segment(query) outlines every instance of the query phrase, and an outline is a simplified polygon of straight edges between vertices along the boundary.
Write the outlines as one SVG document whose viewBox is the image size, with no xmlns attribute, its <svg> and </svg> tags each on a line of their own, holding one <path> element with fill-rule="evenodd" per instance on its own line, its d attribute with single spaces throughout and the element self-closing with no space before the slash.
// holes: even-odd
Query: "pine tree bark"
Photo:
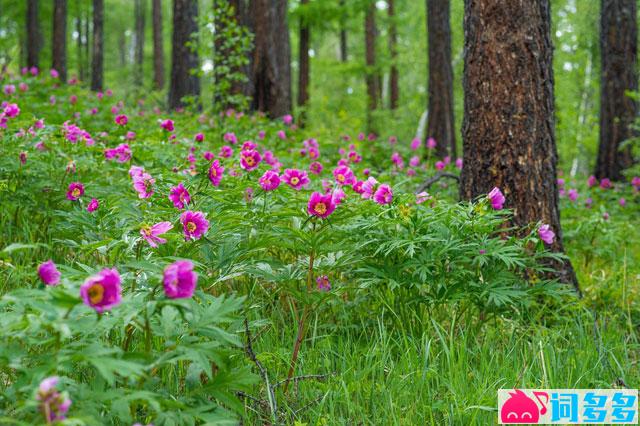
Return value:
<svg viewBox="0 0 640 426">
<path fill-rule="evenodd" d="M 596 177 L 624 181 L 623 170 L 631 165 L 633 161 L 630 146 L 620 150 L 621 143 L 635 135 L 631 128 L 637 113 L 637 103 L 626 95 L 627 91 L 638 91 L 637 54 L 637 6 L 635 0 L 601 0 L 601 31 L 600 35 L 601 69 L 600 124 L 600 141 L 595 172 Z"/>
<path fill-rule="evenodd" d="M 253 87 L 252 108 L 254 110 L 265 112 L 272 118 L 280 117 L 291 112 L 292 107 L 290 59 L 291 55 L 287 16 L 287 0 L 253 0 L 251 7 L 253 28 L 255 36 L 254 41 L 255 45 L 252 60 L 251 82 Z"/>
<path fill-rule="evenodd" d="M 427 22 L 429 67 L 428 74 L 428 118 L 426 139 L 433 138 L 437 141 L 436 152 L 439 157 L 443 157 L 447 155 L 457 156 L 456 146 L 454 112 L 453 79 L 451 52 L 450 5 L 450 0 L 427 0 Z"/>
<path fill-rule="evenodd" d="M 93 39 L 92 62 L 92 74 L 91 89 L 95 91 L 99 91 L 103 90 L 103 62 L 104 54 L 103 50 L 104 44 L 104 0 L 93 0 Z"/>
<path fill-rule="evenodd" d="M 39 57 L 42 44 L 42 36 L 39 21 L 39 13 L 38 0 L 28 0 L 27 5 L 26 22 L 27 44 L 27 67 L 39 67 Z"/>
<path fill-rule="evenodd" d="M 554 125 L 554 80 L 553 76 L 549 0 L 525 1 L 481 0 L 465 0 L 465 48 L 463 145 L 464 159 L 460 185 L 461 198 L 468 200 L 487 194 L 494 186 L 501 188 L 506 198 L 506 207 L 513 209 L 513 225 L 523 226 L 540 221 L 549 225 L 557 235 L 551 250 L 562 252 L 563 248 L 558 201 L 558 189 L 556 179 L 557 158 Z M 571 262 L 552 265 L 563 282 L 577 284 Z"/>
<path fill-rule="evenodd" d="M 81 4 L 79 0 L 75 1 L 76 10 L 77 16 L 76 14 L 75 22 L 77 35 L 76 44 L 76 52 L 77 64 L 78 76 L 81 81 L 84 81 L 86 76 L 83 58 L 83 50 L 84 37 L 87 35 L 83 35 L 82 17 L 82 13 Z"/>
<path fill-rule="evenodd" d="M 389 105 L 391 110 L 395 110 L 398 106 L 399 98 L 399 74 L 397 64 L 397 59 L 398 55 L 397 50 L 397 26 L 395 14 L 395 0 L 388 0 L 388 15 L 390 23 L 389 30 L 389 50 L 391 58 L 390 79 L 389 83 L 390 85 L 390 94 Z"/>
<path fill-rule="evenodd" d="M 374 127 L 372 114 L 378 107 L 378 100 L 380 91 L 378 75 L 376 68 L 376 30 L 375 17 L 376 7 L 374 2 L 370 2 L 367 8 L 365 16 L 365 57 L 367 70 L 366 71 L 366 81 L 368 102 L 367 107 L 367 126 L 369 131 L 375 131 Z"/>
<path fill-rule="evenodd" d="M 135 24 L 135 71 L 134 75 L 136 86 L 141 87 L 143 83 L 144 63 L 144 50 L 145 28 L 145 5 L 143 0 L 135 0 L 134 6 Z"/>
<path fill-rule="evenodd" d="M 308 20 L 305 15 L 300 18 L 299 47 L 299 69 L 298 92 L 298 106 L 304 108 L 307 104 L 309 98 L 309 94 L 308 90 L 310 78 L 310 59 L 309 55 L 310 43 L 310 32 Z M 301 0 L 301 5 L 303 6 L 309 3 L 309 0 Z M 303 125 L 305 115 L 303 110 L 300 121 Z"/>
<path fill-rule="evenodd" d="M 153 42 L 154 60 L 154 87 L 158 90 L 162 89 L 164 82 L 164 58 L 163 37 L 162 8 L 162 0 L 153 0 L 152 9 Z"/>
<path fill-rule="evenodd" d="M 66 42 L 67 34 L 67 0 L 54 0 L 53 23 L 52 50 L 52 68 L 54 69 L 59 73 L 59 77 L 62 82 L 66 82 L 67 78 L 67 60 L 66 56 L 67 46 Z"/>
<path fill-rule="evenodd" d="M 181 107 L 185 105 L 183 98 L 187 96 L 198 96 L 200 93 L 200 82 L 198 76 L 192 73 L 198 66 L 198 56 L 196 51 L 191 47 L 186 44 L 192 40 L 192 35 L 197 32 L 198 0 L 174 0 L 173 7 L 172 67 L 171 72 L 171 77 L 168 100 L 168 105 L 171 110 Z"/>
</svg>

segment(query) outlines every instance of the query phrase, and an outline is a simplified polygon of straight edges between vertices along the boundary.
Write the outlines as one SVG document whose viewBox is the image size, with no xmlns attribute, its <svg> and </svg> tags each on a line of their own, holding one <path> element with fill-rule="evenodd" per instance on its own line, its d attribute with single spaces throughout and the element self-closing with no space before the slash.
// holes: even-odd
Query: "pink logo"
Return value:
<svg viewBox="0 0 640 426">
<path fill-rule="evenodd" d="M 501 409 L 501 423 L 507 424 L 538 423 L 540 415 L 544 415 L 547 411 L 546 405 L 549 400 L 549 395 L 545 392 L 532 392 L 542 408 L 539 408 L 535 401 L 527 396 L 522 390 L 515 390 L 515 392 L 509 392 L 510 397 L 503 405 Z M 546 397 L 543 403 L 541 397 Z"/>
</svg>

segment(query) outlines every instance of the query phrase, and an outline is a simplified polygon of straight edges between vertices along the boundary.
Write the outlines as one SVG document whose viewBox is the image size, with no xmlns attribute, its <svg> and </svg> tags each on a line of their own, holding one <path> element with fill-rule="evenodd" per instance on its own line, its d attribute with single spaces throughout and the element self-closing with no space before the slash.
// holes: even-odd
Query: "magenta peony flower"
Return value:
<svg viewBox="0 0 640 426">
<path fill-rule="evenodd" d="M 92 199 L 87 206 L 87 210 L 90 214 L 91 213 L 95 211 L 99 208 L 99 202 L 96 198 L 92 198 Z"/>
<path fill-rule="evenodd" d="M 226 145 L 225 145 L 223 146 L 222 146 L 219 153 L 219 157 L 224 158 L 228 158 L 232 156 L 233 154 L 233 150 L 230 146 Z"/>
<path fill-rule="evenodd" d="M 184 209 L 186 205 L 190 203 L 191 199 L 190 195 L 188 191 L 184 186 L 182 182 L 180 184 L 170 189 L 169 199 L 170 199 L 175 207 L 179 209 Z"/>
<path fill-rule="evenodd" d="M 126 115 L 122 114 L 115 116 L 115 122 L 117 125 L 124 126 L 128 123 L 128 118 Z"/>
<path fill-rule="evenodd" d="M 315 191 L 311 196 L 308 202 L 307 210 L 310 215 L 315 216 L 322 218 L 325 218 L 332 214 L 336 207 L 333 201 L 333 198 L 331 194 L 321 194 Z"/>
<path fill-rule="evenodd" d="M 429 137 L 427 141 L 427 148 L 430 150 L 434 149 L 437 145 L 437 143 L 435 139 L 431 137 Z"/>
<path fill-rule="evenodd" d="M 493 209 L 497 210 L 501 210 L 506 200 L 504 196 L 498 187 L 494 187 L 489 193 L 487 197 L 488 197 L 491 203 Z"/>
<path fill-rule="evenodd" d="M 60 277 L 61 275 L 57 268 L 55 264 L 52 260 L 48 260 L 38 266 L 37 271 L 39 276 L 41 280 L 45 285 L 54 286 L 58 285 L 60 282 Z"/>
<path fill-rule="evenodd" d="M 11 104 L 7 104 L 4 108 L 4 115 L 8 118 L 13 118 L 19 115 L 20 113 L 20 109 L 17 104 L 13 103 L 9 103 Z"/>
<path fill-rule="evenodd" d="M 16 90 L 15 85 L 9 84 L 8 84 L 3 87 L 3 91 L 5 94 L 10 96 L 10 95 L 14 94 Z"/>
<path fill-rule="evenodd" d="M 219 160 L 215 160 L 211 165 L 209 171 L 209 178 L 212 184 L 217 187 L 220 183 L 225 169 L 222 165 L 221 167 Z"/>
<path fill-rule="evenodd" d="M 331 285 L 329 279 L 327 275 L 324 275 L 317 277 L 316 281 L 318 290 L 323 291 L 330 291 L 331 289 Z"/>
<path fill-rule="evenodd" d="M 543 224 L 539 227 L 538 232 L 539 236 L 541 240 L 548 244 L 553 244 L 555 236 L 555 233 L 551 230 L 549 225 L 545 224 Z"/>
<path fill-rule="evenodd" d="M 293 120 L 293 119 L 292 115 L 288 114 L 282 117 L 282 118 L 285 125 L 289 125 L 292 124 Z"/>
<path fill-rule="evenodd" d="M 421 204 L 433 198 L 432 197 L 432 196 L 426 192 L 423 192 L 416 194 L 416 204 Z"/>
<path fill-rule="evenodd" d="M 619 204 L 622 208 L 623 207 L 626 205 L 626 199 L 622 197 L 619 200 Z"/>
<path fill-rule="evenodd" d="M 337 206 L 341 204 L 341 203 L 346 197 L 346 193 L 339 186 L 333 190 L 332 195 L 332 199 L 333 203 Z"/>
<path fill-rule="evenodd" d="M 610 189 L 612 186 L 611 180 L 607 178 L 603 178 L 600 183 L 600 187 L 603 189 Z"/>
<path fill-rule="evenodd" d="M 334 179 L 338 185 L 353 185 L 356 180 L 354 174 L 350 168 L 346 166 L 340 166 L 333 170 Z"/>
<path fill-rule="evenodd" d="M 46 424 L 50 424 L 65 420 L 68 411 L 72 402 L 65 394 L 60 394 L 56 388 L 60 379 L 56 376 L 52 376 L 44 379 L 39 386 L 36 395 L 36 400 L 39 401 L 39 409 L 45 417 L 46 421 Z"/>
<path fill-rule="evenodd" d="M 189 298 L 193 296 L 197 283 L 198 276 L 193 270 L 194 267 L 192 262 L 187 260 L 179 260 L 169 265 L 164 269 L 163 278 L 163 282 L 165 294 L 168 298 L 174 299 L 183 298 Z"/>
<path fill-rule="evenodd" d="M 282 179 L 290 186 L 295 190 L 299 190 L 304 187 L 308 186 L 310 181 L 306 172 L 296 169 L 285 169 Z"/>
<path fill-rule="evenodd" d="M 203 142 L 204 140 L 204 134 L 199 132 L 194 136 L 194 140 L 197 142 Z"/>
<path fill-rule="evenodd" d="M 323 168 L 322 164 L 316 161 L 316 162 L 311 163 L 309 167 L 310 172 L 316 175 L 318 175 L 322 173 Z"/>
<path fill-rule="evenodd" d="M 640 177 L 634 176 L 631 181 L 632 187 L 633 185 L 635 189 L 640 189 Z"/>
<path fill-rule="evenodd" d="M 223 136 L 223 140 L 231 144 L 236 144 L 238 140 L 235 134 L 236 133 L 228 132 Z"/>
<path fill-rule="evenodd" d="M 153 185 L 155 182 L 155 180 L 152 176 L 145 172 L 142 172 L 142 174 L 133 178 L 133 185 L 134 189 L 138 192 L 138 197 L 142 199 L 150 198 L 154 192 Z"/>
<path fill-rule="evenodd" d="M 105 268 L 97 274 L 88 278 L 80 288 L 81 297 L 86 305 L 93 308 L 99 313 L 107 311 L 121 303 L 122 296 L 121 283 L 121 279 L 118 270 Z"/>
<path fill-rule="evenodd" d="M 414 138 L 411 143 L 410 148 L 415 151 L 421 147 L 421 140 L 418 138 Z"/>
<path fill-rule="evenodd" d="M 207 231 L 209 227 L 209 223 L 202 212 L 185 211 L 181 216 L 180 220 L 183 226 L 183 230 L 185 238 L 185 240 L 197 240 L 201 238 Z"/>
<path fill-rule="evenodd" d="M 381 184 L 375 192 L 373 198 L 375 202 L 381 205 L 390 204 L 393 199 L 393 194 L 392 190 L 390 186 L 386 184 Z"/>
<path fill-rule="evenodd" d="M 392 162 L 400 169 L 402 169 L 404 166 L 404 161 L 402 157 L 398 152 L 394 152 L 391 157 Z"/>
<path fill-rule="evenodd" d="M 595 176 L 592 175 L 588 177 L 587 183 L 589 187 L 592 187 L 598 184 L 598 181 Z"/>
<path fill-rule="evenodd" d="M 455 167 L 459 169 L 460 171 L 463 167 L 463 159 L 461 158 L 457 158 L 455 162 Z"/>
<path fill-rule="evenodd" d="M 568 198 L 573 202 L 575 202 L 578 198 L 578 191 L 575 189 L 569 189 L 568 194 Z"/>
<path fill-rule="evenodd" d="M 160 125 L 160 127 L 169 132 L 173 132 L 174 130 L 174 124 L 173 120 L 169 119 L 164 119 L 166 120 L 161 120 Z"/>
<path fill-rule="evenodd" d="M 257 146 L 253 141 L 249 140 L 248 140 L 244 142 L 243 143 L 241 150 L 246 151 L 250 150 L 254 150 Z"/>
<path fill-rule="evenodd" d="M 241 153 L 241 157 L 240 164 L 241 168 L 247 171 L 251 171 L 256 169 L 261 161 L 261 156 L 259 152 L 255 150 L 251 149 L 252 150 L 243 150 Z"/>
<path fill-rule="evenodd" d="M 125 139 L 131 141 L 135 139 L 136 137 L 136 133 L 132 131 L 127 131 L 126 136 L 125 134 Z"/>
<path fill-rule="evenodd" d="M 411 167 L 415 167 L 419 166 L 420 162 L 420 157 L 416 155 L 410 158 L 409 165 Z"/>
<path fill-rule="evenodd" d="M 437 161 L 435 164 L 436 169 L 439 170 L 443 170 L 445 167 L 445 163 L 441 161 Z"/>
<path fill-rule="evenodd" d="M 274 171 L 268 169 L 259 180 L 260 185 L 264 191 L 272 191 L 278 188 L 281 182 L 280 176 Z"/>
<path fill-rule="evenodd" d="M 55 79 L 57 79 L 59 76 L 59 74 L 57 70 L 52 68 L 50 71 L 50 76 Z"/>
<path fill-rule="evenodd" d="M 82 183 L 78 182 L 73 182 L 68 186 L 68 190 L 66 194 L 67 199 L 74 201 L 78 200 L 79 198 L 83 196 L 85 191 L 84 186 Z"/>
<path fill-rule="evenodd" d="M 174 227 L 170 222 L 164 222 L 156 223 L 152 226 L 145 225 L 141 228 L 140 233 L 141 235 L 150 246 L 154 248 L 161 244 L 165 244 L 167 240 L 159 236 L 166 233 Z"/>
<path fill-rule="evenodd" d="M 128 144 L 120 144 L 115 148 L 109 149 L 105 149 L 104 153 L 105 159 L 110 160 L 114 159 L 119 162 L 122 163 L 129 161 L 131 159 L 132 153 L 130 148 Z"/>
<path fill-rule="evenodd" d="M 286 134 L 284 130 L 279 130 L 277 133 L 277 137 L 282 140 L 285 140 L 286 138 Z"/>
</svg>

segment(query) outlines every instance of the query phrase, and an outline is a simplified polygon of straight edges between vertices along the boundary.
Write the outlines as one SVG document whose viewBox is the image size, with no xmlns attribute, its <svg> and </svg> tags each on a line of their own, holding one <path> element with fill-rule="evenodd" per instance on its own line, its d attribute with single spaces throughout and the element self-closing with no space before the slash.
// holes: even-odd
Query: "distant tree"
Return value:
<svg viewBox="0 0 640 426">
<path fill-rule="evenodd" d="M 91 89 L 95 91 L 99 91 L 103 90 L 103 69 L 104 47 L 104 0 L 93 0 L 93 38 L 92 61 L 92 74 Z"/>
<path fill-rule="evenodd" d="M 282 116 L 290 113 L 292 108 L 290 59 L 291 55 L 287 16 L 287 0 L 253 0 L 250 7 L 251 19 L 255 36 L 254 41 L 254 48 L 251 63 L 250 83 L 253 89 L 251 109 L 268 113 L 273 118 Z"/>
<path fill-rule="evenodd" d="M 200 93 L 200 84 L 199 77 L 193 72 L 197 70 L 199 64 L 197 51 L 189 44 L 192 40 L 192 35 L 198 31 L 197 21 L 198 13 L 198 0 L 174 0 L 173 7 L 172 65 L 171 72 L 171 77 L 168 100 L 168 105 L 171 110 L 185 105 L 183 98 L 187 96 L 198 96 Z"/>
<path fill-rule="evenodd" d="M 154 70 L 154 87 L 159 90 L 164 86 L 164 59 L 163 36 L 162 9 L 162 0 L 153 0 L 152 9 L 153 40 Z"/>
<path fill-rule="evenodd" d="M 145 28 L 145 1 L 141 0 L 135 0 L 134 4 L 135 26 L 135 73 L 134 73 L 136 85 L 139 87 L 143 84 L 144 68 L 144 50 Z"/>
<path fill-rule="evenodd" d="M 601 30 L 600 34 L 601 62 L 600 130 L 600 141 L 595 174 L 598 178 L 623 179 L 622 170 L 631 165 L 633 161 L 630 147 L 620 149 L 621 143 L 635 135 L 631 127 L 637 113 L 637 104 L 633 99 L 626 95 L 627 91 L 634 92 L 638 90 L 637 55 L 637 7 L 636 0 L 601 0 Z"/>
<path fill-rule="evenodd" d="M 399 95 L 399 74 L 397 64 L 397 59 L 398 55 L 397 48 L 397 26 L 395 12 L 395 0 L 388 0 L 388 15 L 390 23 L 389 24 L 389 50 L 391 58 L 390 81 L 390 98 L 389 103 L 390 109 L 394 110 L 398 107 Z"/>
<path fill-rule="evenodd" d="M 67 78 L 67 61 L 66 55 L 67 45 L 66 41 L 67 37 L 67 0 L 54 0 L 53 23 L 52 54 L 52 66 L 59 74 L 60 81 L 66 82 Z"/>
<path fill-rule="evenodd" d="M 84 45 L 87 41 L 86 40 L 87 34 L 83 34 L 83 27 L 82 23 L 83 19 L 83 15 L 80 0 L 76 0 L 75 3 L 76 14 L 75 21 L 77 35 L 76 42 L 76 51 L 77 65 L 78 75 L 80 80 L 84 81 L 86 77 L 86 72 L 83 55 L 84 49 Z"/>
<path fill-rule="evenodd" d="M 299 68 L 298 91 L 298 106 L 303 107 L 303 113 L 300 121 L 304 124 L 304 109 L 306 106 L 309 98 L 309 94 L 308 90 L 310 77 L 310 60 L 309 56 L 310 42 L 310 33 L 309 18 L 304 10 L 300 17 L 299 40 Z M 301 0 L 301 6 L 303 7 L 309 3 L 309 0 Z"/>
<path fill-rule="evenodd" d="M 376 7 L 375 2 L 369 0 L 365 14 L 365 49 L 366 71 L 366 81 L 368 102 L 367 105 L 367 123 L 369 131 L 374 131 L 372 114 L 378 107 L 378 100 L 380 91 L 378 74 L 376 68 L 376 38 L 377 32 L 375 19 Z"/>
<path fill-rule="evenodd" d="M 506 207 L 513 209 L 513 223 L 517 226 L 525 226 L 539 221 L 549 225 L 556 234 L 551 250 L 562 252 L 563 248 L 558 205 L 558 189 L 556 179 L 557 156 L 554 127 L 554 85 L 549 0 L 526 1 L 482 0 L 465 0 L 465 40 L 464 111 L 463 137 L 464 163 L 461 176 L 460 193 L 462 198 L 468 200 L 487 194 L 495 185 L 502 190 L 506 198 Z M 562 282 L 578 284 L 570 261 L 552 265 Z"/>
<path fill-rule="evenodd" d="M 450 154 L 456 156 L 456 149 L 454 116 L 453 79 L 451 56 L 450 2 L 450 0 L 427 0 L 428 66 L 428 118 L 426 138 L 434 138 L 437 143 L 437 154 L 441 157 Z"/>
<path fill-rule="evenodd" d="M 347 31 L 345 23 L 346 19 L 344 13 L 346 6 L 345 0 L 340 0 L 340 7 L 343 15 L 340 21 L 340 58 L 342 62 L 347 62 L 348 58 Z"/>
<path fill-rule="evenodd" d="M 27 67 L 39 67 L 39 57 L 42 44 L 42 37 L 39 20 L 39 5 L 38 0 L 28 0 L 27 5 L 26 21 L 27 51 Z"/>
</svg>

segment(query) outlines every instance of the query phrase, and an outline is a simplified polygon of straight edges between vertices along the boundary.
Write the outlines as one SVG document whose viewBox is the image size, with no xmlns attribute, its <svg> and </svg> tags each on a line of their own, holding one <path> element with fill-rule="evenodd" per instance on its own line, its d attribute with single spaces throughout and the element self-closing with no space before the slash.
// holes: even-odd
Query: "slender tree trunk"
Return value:
<svg viewBox="0 0 640 426">
<path fill-rule="evenodd" d="M 252 105 L 253 110 L 266 112 L 273 118 L 282 116 L 291 112 L 292 103 L 291 90 L 291 77 L 290 60 L 291 56 L 287 16 L 287 0 L 253 0 L 251 8 L 255 36 L 254 41 L 255 46 L 252 61 L 252 82 L 254 91 Z"/>
<path fill-rule="evenodd" d="M 83 59 L 83 37 L 82 12 L 80 0 L 75 0 L 76 12 L 77 14 L 75 20 L 77 36 L 76 43 L 76 50 L 77 66 L 78 76 L 81 81 L 84 81 L 86 76 L 85 71 Z"/>
<path fill-rule="evenodd" d="M 90 46 L 91 42 L 90 25 L 90 21 L 91 9 L 87 7 L 86 13 L 82 15 L 84 15 L 84 32 L 85 36 L 84 45 L 84 63 L 86 64 L 85 77 L 89 78 L 88 77 L 90 64 Z"/>
<path fill-rule="evenodd" d="M 506 207 L 513 209 L 513 224 L 523 226 L 540 221 L 550 225 L 557 236 L 551 250 L 563 252 L 556 178 L 556 166 L 557 158 L 554 129 L 554 95 L 549 0 L 525 1 L 481 0 L 465 0 L 465 68 L 464 79 L 465 109 L 463 129 L 464 159 L 460 185 L 461 198 L 468 200 L 487 194 L 495 186 L 501 188 L 506 198 Z M 552 264 L 562 282 L 578 284 L 571 263 Z"/>
<path fill-rule="evenodd" d="M 95 91 L 99 91 L 103 90 L 103 60 L 104 54 L 103 50 L 104 44 L 104 0 L 93 0 L 93 40 L 92 63 L 92 76 L 91 89 Z"/>
<path fill-rule="evenodd" d="M 595 175 L 599 178 L 609 178 L 615 180 L 623 180 L 622 170 L 630 166 L 633 161 L 630 146 L 620 150 L 620 144 L 635 135 L 631 128 L 637 114 L 637 103 L 626 95 L 627 91 L 636 92 L 638 88 L 637 59 L 637 9 L 636 0 L 601 0 L 601 31 L 600 35 L 601 57 L 600 133 L 600 140 Z"/>
<path fill-rule="evenodd" d="M 162 30 L 162 0 L 153 0 L 153 35 L 154 57 L 154 85 L 155 89 L 162 89 L 164 82 L 164 55 Z"/>
<path fill-rule="evenodd" d="M 136 86 L 141 87 L 143 83 L 144 63 L 144 50 L 145 28 L 145 3 L 141 0 L 135 0 L 134 6 L 135 22 L 135 64 L 136 70 L 134 74 L 135 76 Z"/>
<path fill-rule="evenodd" d="M 192 40 L 192 35 L 197 32 L 198 3 L 197 0 L 174 0 L 173 17 L 172 60 L 171 78 L 168 101 L 168 105 L 171 110 L 181 107 L 185 105 L 183 98 L 187 96 L 198 96 L 200 93 L 200 82 L 198 76 L 192 73 L 198 66 L 198 53 L 186 44 Z"/>
<path fill-rule="evenodd" d="M 298 92 L 298 106 L 303 108 L 300 121 L 303 125 L 305 116 L 304 107 L 306 107 L 309 97 L 308 89 L 310 78 L 310 60 L 309 56 L 310 42 L 310 32 L 308 19 L 305 15 L 300 18 L 299 49 L 299 69 Z M 301 0 L 301 5 L 303 6 L 309 3 L 309 0 Z"/>
<path fill-rule="evenodd" d="M 60 80 L 65 83 L 67 79 L 67 62 L 66 54 L 67 46 L 66 42 L 67 30 L 67 0 L 54 0 L 53 25 L 52 48 L 52 68 L 58 71 Z"/>
<path fill-rule="evenodd" d="M 340 24 L 340 58 L 342 62 L 347 62 L 348 58 L 347 32 L 345 24 L 346 17 L 342 17 Z M 345 0 L 340 0 L 340 8 L 344 11 L 346 7 Z"/>
<path fill-rule="evenodd" d="M 127 57 L 126 52 L 127 54 L 126 37 L 123 31 L 119 35 L 118 41 L 119 49 L 119 59 L 120 67 L 123 68 L 126 66 L 127 62 Z"/>
<path fill-rule="evenodd" d="M 27 67 L 39 67 L 39 57 L 42 44 L 42 36 L 39 21 L 39 13 L 38 0 L 28 0 L 27 5 L 26 23 L 27 43 Z"/>
<path fill-rule="evenodd" d="M 428 118 L 426 138 L 433 138 L 437 141 L 436 153 L 441 157 L 448 155 L 456 156 L 456 149 L 454 115 L 453 78 L 451 51 L 450 6 L 450 0 L 427 0 L 428 53 L 429 59 L 428 82 Z"/>
<path fill-rule="evenodd" d="M 389 33 L 389 49 L 392 62 L 390 72 L 390 109 L 394 110 L 398 107 L 399 95 L 399 75 L 397 65 L 397 26 L 395 12 L 395 4 L 394 0 L 388 0 L 388 14 L 390 22 Z"/>
<path fill-rule="evenodd" d="M 375 17 L 376 7 L 374 2 L 371 2 L 367 8 L 365 18 L 365 42 L 366 76 L 366 81 L 368 101 L 367 114 L 368 131 L 375 131 L 373 124 L 372 114 L 378 107 L 378 100 L 380 91 L 378 75 L 376 68 L 376 30 Z"/>
</svg>

